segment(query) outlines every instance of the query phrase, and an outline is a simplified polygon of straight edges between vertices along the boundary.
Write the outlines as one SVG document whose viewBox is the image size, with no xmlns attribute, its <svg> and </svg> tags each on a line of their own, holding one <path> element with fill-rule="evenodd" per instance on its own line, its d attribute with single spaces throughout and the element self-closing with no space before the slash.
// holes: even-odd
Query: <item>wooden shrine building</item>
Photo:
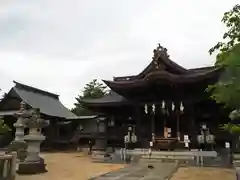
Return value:
<svg viewBox="0 0 240 180">
<path fill-rule="evenodd" d="M 191 141 L 191 147 L 197 146 L 197 135 L 200 133 L 202 124 L 206 124 L 210 131 L 215 137 L 216 146 L 224 146 L 224 142 L 230 138 L 227 133 L 220 130 L 219 125 L 229 121 L 228 114 L 222 107 L 211 100 L 210 95 L 206 90 L 207 86 L 218 81 L 221 69 L 214 67 L 208 67 L 192 69 L 187 69 L 177 64 L 170 59 L 166 49 L 159 45 L 154 51 L 154 55 L 150 64 L 141 72 L 137 75 L 116 77 L 112 81 L 104 80 L 106 84 L 111 90 L 109 94 L 104 97 L 99 99 L 83 100 L 84 105 L 96 113 L 107 116 L 105 138 L 108 146 L 123 146 L 124 138 L 128 131 L 129 125 L 135 133 L 137 137 L 137 141 L 136 146 L 140 148 L 145 148 L 149 147 L 149 140 L 158 143 L 161 148 L 172 149 L 182 145 L 184 140 L 184 135 L 188 135 Z"/>
<path fill-rule="evenodd" d="M 43 130 L 46 137 L 46 142 L 51 144 L 54 141 L 58 139 L 64 138 L 73 132 L 66 132 L 66 129 L 72 129 L 61 126 L 61 124 L 66 124 L 65 121 L 69 119 L 73 119 L 76 118 L 76 115 L 66 108 L 59 100 L 59 96 L 55 94 L 33 87 L 23 84 L 14 81 L 15 85 L 5 96 L 0 103 L 0 116 L 4 117 L 4 122 L 10 126 L 13 130 L 10 138 L 0 145 L 3 146 L 7 145 L 12 139 L 15 132 L 13 125 L 16 122 L 17 118 L 15 115 L 18 110 L 19 110 L 21 101 L 25 101 L 25 102 L 29 108 L 39 108 L 41 113 L 42 118 L 49 121 L 50 125 Z"/>
</svg>

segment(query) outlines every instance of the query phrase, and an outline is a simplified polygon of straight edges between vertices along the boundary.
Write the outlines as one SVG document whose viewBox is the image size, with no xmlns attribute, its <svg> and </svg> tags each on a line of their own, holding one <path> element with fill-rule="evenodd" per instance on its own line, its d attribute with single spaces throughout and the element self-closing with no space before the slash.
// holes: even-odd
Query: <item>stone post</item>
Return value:
<svg viewBox="0 0 240 180">
<path fill-rule="evenodd" d="M 20 163 L 19 166 L 18 173 L 23 174 L 34 174 L 39 173 L 46 172 L 45 164 L 44 163 L 44 159 L 39 156 L 40 150 L 40 146 L 41 142 L 45 140 L 45 136 L 42 135 L 42 128 L 49 124 L 45 120 L 40 118 L 40 113 L 39 109 L 33 109 L 32 112 L 32 117 L 27 120 L 26 125 L 29 129 L 29 134 L 25 136 L 24 135 L 24 139 L 27 143 L 28 145 L 27 153 L 28 151 L 27 156 L 24 162 Z"/>
</svg>

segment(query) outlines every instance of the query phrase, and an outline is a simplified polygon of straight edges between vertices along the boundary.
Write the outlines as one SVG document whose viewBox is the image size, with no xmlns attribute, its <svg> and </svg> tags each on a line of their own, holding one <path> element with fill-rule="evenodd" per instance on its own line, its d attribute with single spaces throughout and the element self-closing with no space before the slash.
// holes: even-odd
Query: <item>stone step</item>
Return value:
<svg viewBox="0 0 240 180">
<path fill-rule="evenodd" d="M 191 156 L 195 153 L 191 151 L 152 151 L 152 155 L 162 155 L 177 156 L 184 156 L 188 155 Z M 147 149 L 136 149 L 132 150 L 127 150 L 127 154 L 136 155 L 147 155 L 149 154 L 149 150 Z M 119 154 L 120 154 L 120 150 L 117 150 L 116 153 Z"/>
<path fill-rule="evenodd" d="M 193 156 L 160 156 L 152 155 L 151 157 L 146 155 L 145 157 L 145 155 L 140 158 L 145 159 L 159 159 L 157 160 L 164 159 L 172 159 L 175 160 L 173 159 L 180 160 L 188 160 L 193 159 Z"/>
<path fill-rule="evenodd" d="M 240 160 L 234 160 L 233 164 L 234 164 L 235 167 L 240 167 Z"/>
<path fill-rule="evenodd" d="M 235 153 L 233 156 L 234 159 L 236 160 L 240 160 L 240 154 Z"/>
</svg>

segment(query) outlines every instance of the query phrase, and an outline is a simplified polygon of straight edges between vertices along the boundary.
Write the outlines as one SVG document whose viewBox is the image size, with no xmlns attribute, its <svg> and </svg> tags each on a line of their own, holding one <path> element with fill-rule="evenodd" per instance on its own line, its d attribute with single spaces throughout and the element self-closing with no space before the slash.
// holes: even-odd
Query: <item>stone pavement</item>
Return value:
<svg viewBox="0 0 240 180">
<path fill-rule="evenodd" d="M 117 171 L 112 172 L 99 176 L 100 177 L 91 178 L 91 180 L 164 180 L 170 176 L 174 171 L 176 167 L 176 163 L 170 162 L 156 162 L 152 163 L 141 163 L 133 165 L 131 165 Z M 151 165 L 155 168 L 148 168 L 148 165 Z"/>
</svg>

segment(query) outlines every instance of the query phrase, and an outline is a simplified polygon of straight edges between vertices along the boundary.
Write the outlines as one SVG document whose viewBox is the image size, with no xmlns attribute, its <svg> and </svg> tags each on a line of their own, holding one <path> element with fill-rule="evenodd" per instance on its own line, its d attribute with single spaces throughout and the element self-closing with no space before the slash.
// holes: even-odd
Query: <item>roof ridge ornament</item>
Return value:
<svg viewBox="0 0 240 180">
<path fill-rule="evenodd" d="M 167 52 L 167 48 L 164 48 L 163 45 L 162 47 L 160 43 L 158 43 L 158 47 L 155 49 L 153 51 L 154 54 L 152 58 L 154 63 L 156 66 L 156 68 L 160 68 L 160 64 L 159 59 L 161 57 L 163 59 L 169 58 L 169 56 Z"/>
</svg>

